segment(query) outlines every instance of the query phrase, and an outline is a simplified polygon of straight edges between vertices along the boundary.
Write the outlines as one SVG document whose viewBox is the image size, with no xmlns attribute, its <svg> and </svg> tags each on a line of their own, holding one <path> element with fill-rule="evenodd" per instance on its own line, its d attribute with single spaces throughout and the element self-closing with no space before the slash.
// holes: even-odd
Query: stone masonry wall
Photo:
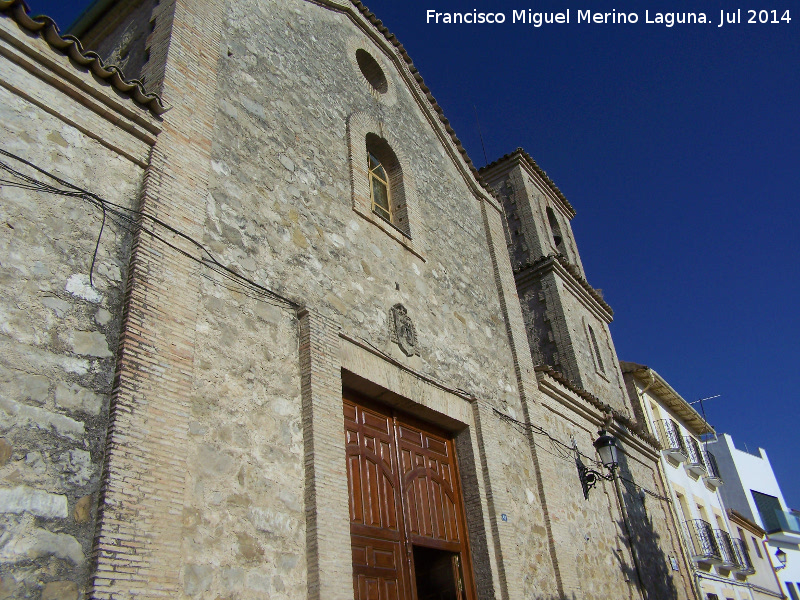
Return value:
<svg viewBox="0 0 800 600">
<path fill-rule="evenodd" d="M 621 372 L 609 328 L 607 323 L 586 307 L 587 301 L 576 293 L 573 286 L 569 286 L 562 275 L 551 272 L 542 277 L 542 286 L 545 290 L 546 310 L 550 318 L 550 324 L 553 329 L 564 373 L 587 390 L 622 413 L 631 416 L 632 412 L 630 400 L 625 390 Z M 602 370 L 595 356 L 595 350 L 589 331 L 590 325 L 594 332 L 602 364 Z"/>
<path fill-rule="evenodd" d="M 606 318 L 599 316 L 607 310 L 596 306 L 598 302 L 591 297 L 571 272 L 551 270 L 531 275 L 537 262 L 556 252 L 546 212 L 548 204 L 546 185 L 529 173 L 526 161 L 511 159 L 509 164 L 495 166 L 486 173 L 501 199 L 507 215 L 511 260 L 515 270 L 531 350 L 535 363 L 551 365 L 574 382 L 624 414 L 632 415 Z M 578 252 L 567 216 L 551 201 L 564 241 L 561 250 L 569 263 L 577 267 L 579 275 L 583 273 Z M 595 332 L 599 361 L 589 333 L 589 326 Z"/>
<path fill-rule="evenodd" d="M 536 179 L 527 170 L 515 169 L 509 172 L 493 177 L 491 183 L 501 198 L 507 215 L 512 236 L 512 260 L 516 260 L 515 266 L 529 258 L 535 260 L 553 253 L 560 252 L 583 273 L 583 267 L 571 227 L 570 219 L 559 207 L 559 203 L 550 197 L 552 193 L 537 175 Z M 556 247 L 546 210 L 548 206 L 552 209 L 563 239 L 561 247 Z"/>
<path fill-rule="evenodd" d="M 620 492 L 626 507 L 631 541 L 636 552 L 641 574 L 652 600 L 671 600 L 675 598 L 694 598 L 692 573 L 681 552 L 678 525 L 675 521 L 670 499 L 659 472 L 658 466 L 644 460 L 634 452 L 628 451 L 623 456 L 620 469 Z M 674 557 L 679 569 L 674 571 L 671 561 Z M 654 493 L 641 492 L 642 487 Z"/>
<path fill-rule="evenodd" d="M 639 598 L 643 586 L 649 599 L 672 600 L 691 598 L 691 586 L 669 518 L 669 508 L 658 471 L 657 461 L 643 453 L 634 442 L 625 443 L 621 435 L 621 462 L 616 481 L 599 480 L 585 500 L 578 475 L 574 452 L 566 451 L 563 444 L 570 445 L 575 440 L 585 466 L 603 472 L 592 444 L 597 435 L 598 424 L 567 408 L 554 398 L 561 394 L 550 392 L 539 398 L 534 415 L 535 421 L 562 444 L 552 443 L 543 435 L 534 435 L 542 455 L 541 468 L 547 492 L 559 566 L 566 596 L 570 598 Z M 682 566 L 682 572 L 672 572 L 669 561 L 670 556 L 675 556 Z M 660 498 L 646 494 L 642 501 L 642 487 Z M 619 503 L 625 506 L 624 514 Z"/>
<path fill-rule="evenodd" d="M 83 593 L 90 568 L 90 553 L 94 532 L 98 489 L 122 313 L 123 291 L 130 246 L 130 233 L 111 217 L 106 221 L 92 270 L 93 255 L 102 224 L 102 211 L 87 201 L 1 183 L 0 192 L 0 370 L 0 597 L 75 600 Z M 72 96 L 43 82 L 6 57 L 16 55 L 12 44 L 4 42 L 7 53 L 0 64 L 0 148 L 122 207 L 136 207 L 149 146 L 74 100 L 82 91 L 72 88 Z M 61 187 L 65 187 L 12 157 L 0 155 L 0 161 L 30 177 Z M 24 36 L 8 18 L 0 21 L 8 40 Z M 24 39 L 29 48 L 51 56 L 51 50 L 39 39 Z M 106 139 L 105 144 L 82 132 L 82 128 Z M 92 81 L 100 95 L 116 96 Z M 16 176 L 4 171 L 2 178 L 22 183 Z M 54 56 L 55 65 L 69 65 L 64 57 Z M 114 144 L 140 164 L 114 150 Z"/>
<path fill-rule="evenodd" d="M 118 66 L 128 78 L 139 79 L 143 66 L 147 60 L 148 37 L 151 31 L 150 22 L 153 8 L 159 4 L 152 0 L 126 0 L 115 5 L 114 10 L 109 12 L 80 37 L 84 45 L 99 54 L 105 63 Z"/>
<path fill-rule="evenodd" d="M 360 46 L 387 63 L 380 50 L 342 14 L 305 1 L 275 3 L 229 2 L 219 79 L 217 128 L 212 149 L 213 172 L 207 209 L 206 234 L 209 246 L 244 274 L 330 314 L 341 314 L 343 330 L 391 353 L 387 320 L 388 310 L 396 303 L 403 302 L 416 326 L 420 352 L 418 369 L 479 396 L 508 401 L 515 399 L 514 377 L 478 202 L 443 151 L 424 114 L 391 68 L 384 64 L 391 91 L 377 101 L 352 56 Z M 410 224 L 414 244 L 424 260 L 353 210 L 347 135 L 348 115 L 365 112 L 380 124 L 402 164 L 404 174 L 414 179 L 419 217 Z"/>
<path fill-rule="evenodd" d="M 512 585 L 520 585 L 519 593 L 521 598 L 539 598 L 554 599 L 558 597 L 558 585 L 553 569 L 547 529 L 545 525 L 540 496 L 536 483 L 536 475 L 531 459 L 530 441 L 521 428 L 506 421 L 493 414 L 490 421 L 495 429 L 495 439 L 499 446 L 500 465 L 508 486 L 508 500 L 501 513 L 506 514 L 507 521 L 500 520 L 497 527 L 509 530 L 516 545 L 519 573 L 507 573 Z M 543 455 L 544 460 L 549 460 L 549 456 Z M 555 501 L 560 504 L 560 495 Z M 540 446 L 540 460 L 542 455 Z"/>
<path fill-rule="evenodd" d="M 664 497 L 655 454 L 632 443 L 626 450 L 617 482 L 599 481 L 586 500 L 583 495 L 571 443 L 576 440 L 584 465 L 602 471 L 591 443 L 606 417 L 557 385 L 543 386 L 531 408 L 532 438 L 537 447 L 546 513 L 554 541 L 553 549 L 562 595 L 571 598 L 655 598 L 674 599 L 691 597 L 691 583 L 686 577 L 685 565 L 682 573 L 672 572 L 668 557 L 680 559 L 679 548 L 670 525 L 668 501 Z M 528 175 L 525 162 L 509 157 L 488 169 L 507 213 L 511 257 L 516 273 L 526 330 L 534 363 L 551 365 L 576 386 L 585 389 L 624 415 L 632 416 L 628 397 L 625 393 L 607 321 L 606 312 L 573 275 L 551 259 L 551 267 L 536 261 L 555 251 L 545 209 L 547 192 L 538 178 Z M 565 215 L 556 210 L 555 215 L 566 241 L 561 251 L 582 272 L 576 247 Z M 534 499 L 535 493 L 510 471 L 508 477 L 517 484 L 512 489 L 512 497 Z M 652 493 L 646 510 L 640 494 L 644 487 Z M 589 327 L 595 332 L 598 348 L 592 344 Z M 510 469 L 520 470 L 520 463 L 513 464 Z M 530 540 L 519 547 L 533 547 Z"/>
<path fill-rule="evenodd" d="M 601 481 L 590 491 L 588 500 L 584 498 L 573 453 L 560 445 L 551 444 L 545 436 L 534 436 L 542 449 L 542 474 L 549 499 L 550 516 L 565 595 L 569 598 L 640 598 L 640 593 L 632 576 L 634 565 L 625 541 L 624 529 L 612 482 Z M 574 437 L 582 454 L 591 457 L 596 456 L 590 442 L 596 437 L 596 428 L 590 421 L 568 412 L 548 398 L 541 398 L 536 415 L 537 423 L 562 444 L 570 445 Z M 598 469 L 588 458 L 581 458 L 588 467 Z"/>
<path fill-rule="evenodd" d="M 294 313 L 223 285 L 224 281 L 216 276 L 203 282 L 201 316 L 198 321 L 193 400 L 191 406 L 188 498 L 184 510 L 184 592 L 191 597 L 261 597 L 299 599 L 306 597 L 303 462 L 303 446 L 297 324 Z"/>
<path fill-rule="evenodd" d="M 524 420 L 516 379 L 477 201 L 456 171 L 420 107 L 381 50 L 340 13 L 300 0 L 267 5 L 241 2 L 228 4 L 218 79 L 218 114 L 212 150 L 212 170 L 205 231 L 207 245 L 242 273 L 341 321 L 343 334 L 360 339 L 426 375 L 487 401 L 486 442 L 498 458 L 489 475 L 504 483 L 493 508 L 510 519 L 496 521 L 496 536 L 515 541 L 515 547 L 503 546 L 505 589 L 514 597 L 555 597 L 557 585 L 529 441 L 523 431 L 498 423 L 493 407 Z M 545 487 L 555 514 L 554 543 L 570 556 L 563 569 L 578 568 L 562 576 L 566 588 L 581 598 L 607 598 L 630 586 L 619 560 L 630 570 L 633 562 L 623 544 L 615 555 L 622 527 L 614 496 L 603 495 L 605 503 L 584 502 L 574 466 L 553 466 Z M 391 145 L 416 191 L 417 216 L 410 224 L 414 252 L 353 210 L 351 172 L 359 173 L 346 162 L 350 154 L 347 125 L 349 116 L 366 113 Z M 418 332 L 420 357 L 399 357 L 388 336 L 387 311 L 396 302 L 405 304 Z M 373 93 L 350 56 L 363 47 L 380 61 L 391 91 L 384 96 Z M 578 529 L 589 531 L 609 552 L 588 552 Z M 547 425 L 567 440 L 573 430 L 554 417 Z M 588 453 L 597 426 L 586 425 L 582 447 Z M 572 502 L 563 496 L 566 488 L 576 497 Z"/>
<path fill-rule="evenodd" d="M 218 256 L 243 274 L 340 321 L 343 335 L 359 340 L 424 375 L 475 396 L 488 406 L 483 442 L 491 448 L 489 479 L 493 489 L 497 539 L 502 552 L 505 583 L 495 583 L 498 597 L 526 598 L 522 583 L 539 594 L 554 595 L 556 587 L 538 497 L 519 492 L 522 478 L 534 478 L 530 449 L 523 433 L 498 428 L 490 406 L 522 414 L 516 376 L 479 201 L 444 151 L 443 142 L 385 54 L 343 14 L 315 4 L 299 1 L 276 3 L 229 2 L 218 79 L 218 114 L 212 150 L 212 170 L 204 240 Z M 391 145 L 414 192 L 417 204 L 410 213 L 411 241 L 404 243 L 354 210 L 352 177 L 366 169 L 348 163 L 353 146 L 365 140 L 347 139 L 350 116 L 377 123 L 378 131 Z M 405 306 L 416 327 L 420 356 L 405 357 L 389 339 L 388 311 L 397 302 Z M 388 93 L 376 96 L 359 70 L 354 55 L 362 47 L 379 60 L 388 81 Z M 518 471 L 504 469 L 500 463 L 512 456 Z M 500 513 L 514 513 L 512 524 L 500 521 Z M 292 473 L 291 464 L 274 467 Z M 528 551 L 538 558 L 536 564 L 528 560 Z M 529 480 L 524 486 L 534 491 L 536 484 Z M 511 506 L 521 498 L 523 510 Z"/>
<path fill-rule="evenodd" d="M 115 5 L 79 36 L 83 45 L 98 53 L 106 63 L 113 64 L 121 68 L 127 77 L 140 80 L 149 92 L 162 93 L 168 52 L 170 43 L 175 6 L 175 0 L 119 0 Z"/>
<path fill-rule="evenodd" d="M 1 268 L 9 284 L 0 293 L 0 341 L 8 350 L 0 360 L 0 518 L 6 531 L 0 539 L 0 589 L 13 597 L 77 599 L 86 587 L 115 354 L 121 348 L 100 526 L 95 543 L 94 597 L 263 598 L 349 597 L 347 532 L 343 440 L 339 435 L 339 336 L 381 357 L 389 380 L 399 373 L 454 392 L 474 409 L 458 444 L 474 449 L 469 477 L 479 478 L 483 499 L 470 501 L 470 517 L 491 539 L 481 546 L 478 589 L 502 598 L 637 598 L 628 535 L 611 482 L 599 485 L 588 502 L 582 496 L 574 464 L 532 432 L 533 424 L 566 443 L 573 435 L 588 455 L 600 416 L 580 405 L 573 413 L 536 387 L 510 269 L 502 250 L 502 216 L 453 162 L 460 159 L 422 94 L 408 91 L 391 46 L 370 26 L 371 38 L 353 23 L 362 18 L 305 0 L 163 3 L 161 8 L 176 20 L 157 24 L 166 99 L 172 106 L 150 160 L 147 143 L 125 138 L 125 160 L 114 148 L 122 138 L 106 121 L 86 123 L 86 134 L 3 87 L 2 124 L 15 151 L 124 206 L 134 206 L 143 186 L 144 208 L 205 245 L 236 272 L 307 307 L 300 316 L 199 263 L 207 256 L 176 234 L 172 251 L 143 231 L 137 239 L 124 342 L 118 343 L 130 239 L 110 222 L 102 238 L 92 287 L 86 279 L 99 218 L 76 199 L 51 199 L 42 207 L 40 193 L 4 186 L 0 191 Z M 366 165 L 351 162 L 363 143 L 363 129 L 387 139 L 402 169 L 411 238 L 355 209 Z M 389 337 L 388 310 L 402 302 L 415 325 L 419 355 L 406 356 Z M 371 53 L 387 77 L 387 91 L 372 89 L 354 58 L 358 48 Z M 628 472 L 655 489 L 649 462 L 632 451 Z M 55 93 L 54 105 L 78 123 L 84 109 Z M 663 544 L 642 558 L 655 564 Z M 151 161 L 144 185 L 141 169 Z"/>
</svg>

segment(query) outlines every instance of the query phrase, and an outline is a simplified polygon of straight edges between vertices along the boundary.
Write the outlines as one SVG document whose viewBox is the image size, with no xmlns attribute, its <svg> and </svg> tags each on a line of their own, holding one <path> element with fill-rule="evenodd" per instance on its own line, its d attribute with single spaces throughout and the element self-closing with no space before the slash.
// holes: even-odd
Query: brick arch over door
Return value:
<svg viewBox="0 0 800 600">
<path fill-rule="evenodd" d="M 446 551 L 454 556 L 461 580 L 459 600 L 475 599 L 463 508 L 453 441 L 445 432 L 353 394 L 345 394 L 344 412 L 355 600 L 412 600 L 416 598 L 413 552 L 414 547 Z"/>
</svg>

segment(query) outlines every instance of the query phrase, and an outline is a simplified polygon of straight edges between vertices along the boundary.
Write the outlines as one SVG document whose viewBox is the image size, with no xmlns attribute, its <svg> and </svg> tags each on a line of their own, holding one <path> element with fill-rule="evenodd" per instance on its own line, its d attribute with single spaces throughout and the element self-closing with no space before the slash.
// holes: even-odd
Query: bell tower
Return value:
<svg viewBox="0 0 800 600">
<path fill-rule="evenodd" d="M 623 380 L 609 328 L 614 313 L 600 293 L 587 283 L 571 226 L 571 220 L 575 215 L 575 210 L 547 175 L 522 148 L 481 169 L 481 175 L 492 186 L 502 202 L 507 218 L 506 236 L 534 364 L 550 366 L 579 387 L 589 392 L 622 413 L 631 416 L 624 388 Z"/>
</svg>

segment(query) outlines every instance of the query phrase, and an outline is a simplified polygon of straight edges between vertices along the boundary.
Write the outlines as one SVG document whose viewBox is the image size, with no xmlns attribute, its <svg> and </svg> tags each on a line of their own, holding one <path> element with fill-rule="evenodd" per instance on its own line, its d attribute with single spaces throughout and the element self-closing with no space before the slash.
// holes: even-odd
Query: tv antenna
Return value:
<svg viewBox="0 0 800 600">
<path fill-rule="evenodd" d="M 689 402 L 689 405 L 693 405 L 708 400 L 720 397 L 722 396 L 721 394 L 717 394 L 709 397 L 704 398 L 691 402 Z"/>
<path fill-rule="evenodd" d="M 717 398 L 723 396 L 720 394 L 715 395 L 700 399 L 689 403 L 689 405 L 693 405 L 699 403 L 703 419 L 708 425 L 708 421 L 706 416 L 704 407 L 703 402 L 712 399 Z M 708 441 L 708 436 L 702 440 L 707 447 L 709 439 Z M 709 437 L 713 438 L 715 442 L 717 438 L 715 432 Z"/>
</svg>

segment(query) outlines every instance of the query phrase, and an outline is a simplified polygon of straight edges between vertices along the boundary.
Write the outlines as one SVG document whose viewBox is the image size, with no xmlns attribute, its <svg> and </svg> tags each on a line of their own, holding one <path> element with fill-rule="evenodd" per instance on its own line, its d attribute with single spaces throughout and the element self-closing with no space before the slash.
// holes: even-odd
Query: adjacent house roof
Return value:
<svg viewBox="0 0 800 600">
<path fill-rule="evenodd" d="M 120 92 L 148 109 L 155 115 L 161 115 L 167 110 L 158 94 L 147 92 L 140 80 L 126 80 L 123 73 L 117 66 L 105 64 L 98 54 L 84 49 L 79 40 L 71 35 L 62 35 L 54 20 L 46 16 L 29 17 L 29 9 L 23 0 L 0 0 L 0 13 L 10 17 L 22 28 L 41 37 L 54 49 L 66 55 L 77 64 L 90 70 L 94 75 L 110 84 Z"/>
<path fill-rule="evenodd" d="M 644 365 L 620 360 L 620 366 L 623 373 L 630 373 L 638 380 L 644 384 L 648 391 L 658 396 L 665 406 L 675 413 L 690 430 L 697 435 L 701 435 L 715 432 L 702 416 L 665 381 L 656 371 Z"/>
<path fill-rule="evenodd" d="M 750 530 L 753 533 L 762 537 L 766 535 L 766 531 L 753 521 L 734 509 L 727 509 L 728 518 L 733 522 L 743 526 Z"/>
</svg>

